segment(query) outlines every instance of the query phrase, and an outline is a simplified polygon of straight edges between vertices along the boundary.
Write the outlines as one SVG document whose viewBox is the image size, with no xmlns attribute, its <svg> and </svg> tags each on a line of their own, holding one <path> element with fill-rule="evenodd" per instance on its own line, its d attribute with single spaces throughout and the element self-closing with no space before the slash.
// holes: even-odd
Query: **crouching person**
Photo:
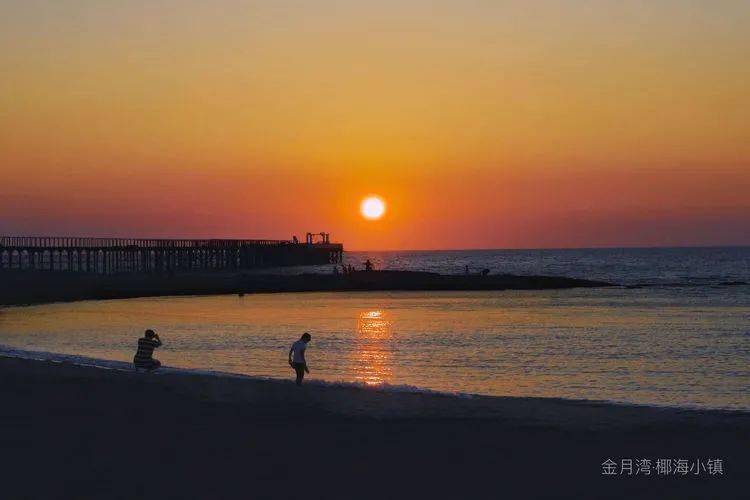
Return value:
<svg viewBox="0 0 750 500">
<path fill-rule="evenodd" d="M 138 340 L 138 347 L 133 361 L 136 371 L 140 369 L 144 369 L 149 371 L 153 371 L 161 366 L 161 362 L 153 358 L 153 350 L 163 345 L 158 335 L 151 329 L 145 331 L 145 335 Z"/>
</svg>

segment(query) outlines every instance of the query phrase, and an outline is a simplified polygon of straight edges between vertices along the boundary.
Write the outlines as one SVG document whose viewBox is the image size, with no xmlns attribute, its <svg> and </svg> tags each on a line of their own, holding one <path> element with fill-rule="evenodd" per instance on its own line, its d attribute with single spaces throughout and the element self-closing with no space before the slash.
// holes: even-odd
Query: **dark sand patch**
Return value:
<svg viewBox="0 0 750 500">
<path fill-rule="evenodd" d="M 292 383 L 181 374 L 148 375 L 24 359 L 0 358 L 0 382 L 5 400 L 0 412 L 4 498 L 564 498 L 747 498 L 750 414 L 738 412 L 676 410 L 533 398 L 460 398 L 431 394 L 389 393 L 342 387 L 308 386 L 298 389 Z M 602 477 L 600 464 L 607 458 L 723 458 L 724 476 Z"/>
</svg>

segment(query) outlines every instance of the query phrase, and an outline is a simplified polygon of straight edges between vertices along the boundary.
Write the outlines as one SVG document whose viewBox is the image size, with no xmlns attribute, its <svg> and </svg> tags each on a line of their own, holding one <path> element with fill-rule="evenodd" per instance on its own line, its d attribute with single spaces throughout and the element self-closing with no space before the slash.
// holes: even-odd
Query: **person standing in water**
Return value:
<svg viewBox="0 0 750 500">
<path fill-rule="evenodd" d="M 311 335 L 307 332 L 302 335 L 300 339 L 292 344 L 288 357 L 289 363 L 296 372 L 296 385 L 301 386 L 305 373 L 309 373 L 305 358 L 305 352 L 307 345 L 311 339 Z"/>
<path fill-rule="evenodd" d="M 160 347 L 162 343 L 158 335 L 152 330 L 150 329 L 145 331 L 145 335 L 138 340 L 138 348 L 133 360 L 136 370 L 141 369 L 145 369 L 149 371 L 155 370 L 161 366 L 160 361 L 152 358 L 154 349 Z"/>
</svg>

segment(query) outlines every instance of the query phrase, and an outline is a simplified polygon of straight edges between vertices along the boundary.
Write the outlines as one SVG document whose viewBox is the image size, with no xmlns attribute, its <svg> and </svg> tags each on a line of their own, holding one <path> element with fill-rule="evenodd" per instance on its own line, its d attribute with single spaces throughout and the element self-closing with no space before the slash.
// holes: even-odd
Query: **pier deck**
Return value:
<svg viewBox="0 0 750 500">
<path fill-rule="evenodd" d="M 306 243 L 290 240 L 212 239 L 140 239 L 118 238 L 40 237 L 0 237 L 0 270 L 6 269 L 104 274 L 135 273 L 181 272 L 215 270 L 234 270 L 281 266 L 316 265 L 342 262 L 343 244 L 330 243 L 326 234 L 323 242 L 313 242 L 309 235 Z"/>
</svg>

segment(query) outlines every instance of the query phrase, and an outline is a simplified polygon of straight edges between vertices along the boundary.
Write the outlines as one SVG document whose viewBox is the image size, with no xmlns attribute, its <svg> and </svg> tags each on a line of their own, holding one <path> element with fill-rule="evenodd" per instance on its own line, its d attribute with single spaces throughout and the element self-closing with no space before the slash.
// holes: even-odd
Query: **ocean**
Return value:
<svg viewBox="0 0 750 500">
<path fill-rule="evenodd" d="M 294 376 L 286 361 L 289 346 L 306 330 L 314 336 L 307 353 L 312 379 L 329 383 L 349 383 L 387 390 L 427 390 L 466 394 L 555 397 L 683 407 L 750 409 L 750 247 L 720 248 L 346 252 L 344 261 L 359 268 L 369 258 L 377 269 L 419 270 L 446 273 L 481 272 L 567 276 L 603 280 L 617 284 L 609 288 L 536 291 L 453 292 L 385 292 L 266 294 L 235 296 L 170 297 L 64 303 L 0 309 L 0 352 L 30 351 L 61 354 L 108 366 L 121 366 L 132 359 L 137 339 L 147 327 L 155 329 L 166 343 L 156 354 L 166 366 L 290 379 Z M 293 268 L 283 272 L 332 272 L 332 265 L 315 268 Z"/>
</svg>

